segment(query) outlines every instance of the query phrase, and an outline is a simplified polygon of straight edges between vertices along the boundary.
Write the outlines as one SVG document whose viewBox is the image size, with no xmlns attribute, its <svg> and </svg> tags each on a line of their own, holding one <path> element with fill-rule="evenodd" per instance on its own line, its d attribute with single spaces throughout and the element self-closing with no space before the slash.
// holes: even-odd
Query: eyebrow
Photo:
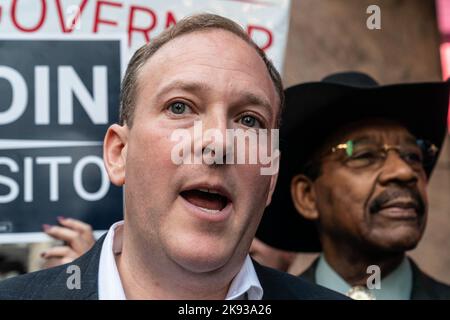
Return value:
<svg viewBox="0 0 450 320">
<path fill-rule="evenodd" d="M 351 139 L 347 139 L 352 141 L 355 142 L 365 142 L 369 141 L 370 142 L 378 140 L 368 135 L 359 135 L 361 136 L 357 136 Z"/>
<path fill-rule="evenodd" d="M 355 142 L 361 142 L 372 141 L 377 140 L 367 135 L 363 135 L 359 136 L 354 137 L 356 138 L 349 139 Z M 408 135 L 404 140 L 404 142 L 415 144 L 417 141 L 417 140 L 414 136 Z"/>
<path fill-rule="evenodd" d="M 201 82 L 188 82 L 180 80 L 176 80 L 163 87 L 157 94 L 155 99 L 160 99 L 164 95 L 173 90 L 180 90 L 188 92 L 197 93 L 203 91 L 212 89 L 207 83 Z M 256 105 L 261 106 L 266 109 L 272 119 L 274 114 L 272 106 L 268 100 L 263 97 L 252 92 L 244 91 L 239 92 L 239 98 L 233 104 L 233 106 L 250 105 Z"/>
<path fill-rule="evenodd" d="M 236 105 L 257 105 L 263 107 L 268 113 L 271 119 L 268 120 L 272 119 L 274 114 L 272 106 L 266 99 L 258 95 L 251 92 L 249 92 L 243 91 L 245 92 L 241 92 L 240 98 L 233 104 Z"/>
<path fill-rule="evenodd" d="M 415 142 L 416 144 L 418 139 L 416 139 L 416 138 L 412 136 L 408 136 L 406 139 L 407 142 L 415 144 Z"/>
<path fill-rule="evenodd" d="M 178 80 L 174 80 L 176 81 L 171 82 L 162 89 L 157 93 L 156 98 L 159 99 L 165 94 L 175 89 L 194 93 L 209 89 L 211 88 L 208 84 L 200 82 L 189 82 Z"/>
</svg>

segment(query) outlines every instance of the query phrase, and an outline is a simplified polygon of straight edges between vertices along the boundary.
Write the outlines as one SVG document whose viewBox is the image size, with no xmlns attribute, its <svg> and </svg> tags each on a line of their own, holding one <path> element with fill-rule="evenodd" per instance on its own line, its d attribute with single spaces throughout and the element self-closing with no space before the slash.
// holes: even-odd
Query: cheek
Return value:
<svg viewBox="0 0 450 320">
<path fill-rule="evenodd" d="M 317 205 L 321 222 L 323 224 L 333 228 L 340 226 L 353 229 L 358 227 L 363 222 L 366 209 L 367 200 L 370 195 L 370 184 L 368 180 L 360 181 L 364 179 L 355 180 L 347 176 L 337 175 L 327 177 L 322 177 L 316 188 L 317 196 Z"/>
<path fill-rule="evenodd" d="M 175 168 L 176 166 L 171 160 L 171 151 L 176 142 L 171 141 L 171 131 L 169 130 L 152 125 L 148 125 L 147 127 L 140 127 L 135 130 L 131 130 L 127 158 L 127 164 L 129 168 L 133 168 L 139 171 L 143 174 L 150 173 L 156 173 L 165 169 Z"/>
<path fill-rule="evenodd" d="M 125 185 L 128 190 L 135 194 L 133 198 L 137 201 L 158 203 L 153 199 L 163 199 L 169 196 L 168 190 L 171 179 L 177 167 L 171 160 L 172 141 L 170 141 L 170 135 L 164 130 L 154 127 L 154 129 L 141 130 L 138 127 L 130 136 L 127 154 Z"/>
<path fill-rule="evenodd" d="M 429 204 L 429 202 L 427 188 L 427 180 L 423 179 L 425 180 L 420 180 L 417 187 L 420 195 L 424 203 L 425 209 L 425 220 L 428 214 Z"/>
<path fill-rule="evenodd" d="M 269 192 L 271 176 L 260 174 L 260 167 L 256 165 L 235 165 L 233 170 L 234 184 L 236 188 L 238 200 L 234 205 L 237 214 L 236 218 L 233 222 L 234 226 L 232 229 L 237 230 L 241 230 L 245 234 L 244 238 L 251 241 L 264 211 Z"/>
<path fill-rule="evenodd" d="M 265 208 L 265 201 L 268 195 L 270 187 L 271 177 L 270 175 L 261 175 L 261 166 L 257 165 L 250 165 L 236 164 L 236 174 L 237 182 L 236 184 L 240 186 L 241 191 L 240 193 L 246 197 L 247 203 L 252 204 L 257 206 L 261 205 Z"/>
</svg>

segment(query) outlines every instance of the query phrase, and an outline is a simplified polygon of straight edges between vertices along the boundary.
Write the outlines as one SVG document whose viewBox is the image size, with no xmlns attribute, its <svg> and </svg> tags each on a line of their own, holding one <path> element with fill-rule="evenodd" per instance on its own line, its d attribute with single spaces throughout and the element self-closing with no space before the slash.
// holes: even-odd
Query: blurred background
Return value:
<svg viewBox="0 0 450 320">
<path fill-rule="evenodd" d="M 450 39 L 450 0 L 337 0 L 247 1 L 217 1 L 201 1 L 210 4 L 210 10 L 221 14 L 223 2 L 230 2 L 237 11 L 226 11 L 231 17 L 238 16 L 240 20 L 246 19 L 251 23 L 263 25 L 274 30 L 274 37 L 281 36 L 275 32 L 282 32 L 281 38 L 286 40 L 271 55 L 282 70 L 283 81 L 286 87 L 302 82 L 316 81 L 333 72 L 348 70 L 357 70 L 370 74 L 382 84 L 405 82 L 416 82 L 440 80 L 449 76 L 450 62 L 447 58 L 447 48 L 446 41 Z M 429 186 L 430 210 L 428 224 L 424 237 L 417 249 L 410 252 L 422 269 L 443 282 L 450 283 L 450 151 L 448 138 L 438 164 L 431 179 Z M 0 244 L 0 275 L 5 276 L 40 269 L 42 262 L 39 252 L 54 244 L 45 238 L 40 238 L 31 242 L 23 241 L 19 244 L 7 241 Z M 260 17 L 252 16 L 252 9 L 256 10 L 268 5 L 273 11 L 275 5 L 285 8 L 279 14 L 281 20 L 274 27 L 273 22 L 262 21 Z M 381 14 L 381 29 L 369 30 L 366 24 L 369 15 L 366 10 L 371 5 L 379 6 Z M 297 275 L 306 268 L 316 255 L 299 254 L 290 270 Z M 4 12 L 11 8 L 6 2 L 11 1 L 1 0 L 0 5 Z M 4 219 L 6 207 L 0 203 L 0 221 Z M 3 28 L 0 12 L 0 35 L 5 35 L 9 30 Z M 101 27 L 105 30 L 113 26 L 105 24 Z M 160 1 L 160 7 L 171 1 Z M 72 215 L 59 211 L 56 215 Z M 8 229 L 2 236 L 8 237 Z M 191 4 L 197 1 L 182 1 Z M 45 184 L 40 188 L 49 188 Z M 93 1 L 88 1 L 91 6 Z M 170 8 L 173 4 L 167 4 Z"/>
</svg>

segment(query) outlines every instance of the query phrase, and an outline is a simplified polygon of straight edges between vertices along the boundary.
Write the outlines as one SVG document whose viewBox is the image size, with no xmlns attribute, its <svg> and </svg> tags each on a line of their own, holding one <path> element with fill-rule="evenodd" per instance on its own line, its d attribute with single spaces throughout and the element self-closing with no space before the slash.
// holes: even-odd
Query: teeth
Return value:
<svg viewBox="0 0 450 320">
<path fill-rule="evenodd" d="M 219 192 L 209 189 L 197 189 L 202 192 L 215 194 L 219 194 Z"/>
<path fill-rule="evenodd" d="M 213 214 L 218 213 L 221 211 L 219 210 L 209 209 L 201 207 L 198 207 L 203 211 L 204 211 L 208 213 L 212 213 Z"/>
</svg>

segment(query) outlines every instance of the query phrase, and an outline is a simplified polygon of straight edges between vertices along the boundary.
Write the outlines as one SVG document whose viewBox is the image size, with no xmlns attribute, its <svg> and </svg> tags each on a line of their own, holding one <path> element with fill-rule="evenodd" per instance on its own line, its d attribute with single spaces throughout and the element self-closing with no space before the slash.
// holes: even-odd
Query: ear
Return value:
<svg viewBox="0 0 450 320">
<path fill-rule="evenodd" d="M 305 218 L 309 220 L 314 220 L 318 219 L 319 215 L 316 204 L 316 195 L 314 187 L 314 183 L 309 178 L 304 175 L 300 175 L 294 176 L 291 181 L 291 196 L 295 207 L 298 212 Z"/>
<path fill-rule="evenodd" d="M 122 126 L 114 124 L 109 127 L 104 139 L 103 149 L 103 153 L 104 163 L 109 176 L 110 180 L 113 184 L 117 186 L 121 186 L 125 184 L 125 168 L 127 152 L 127 141 L 129 129 L 126 125 Z"/>
</svg>

